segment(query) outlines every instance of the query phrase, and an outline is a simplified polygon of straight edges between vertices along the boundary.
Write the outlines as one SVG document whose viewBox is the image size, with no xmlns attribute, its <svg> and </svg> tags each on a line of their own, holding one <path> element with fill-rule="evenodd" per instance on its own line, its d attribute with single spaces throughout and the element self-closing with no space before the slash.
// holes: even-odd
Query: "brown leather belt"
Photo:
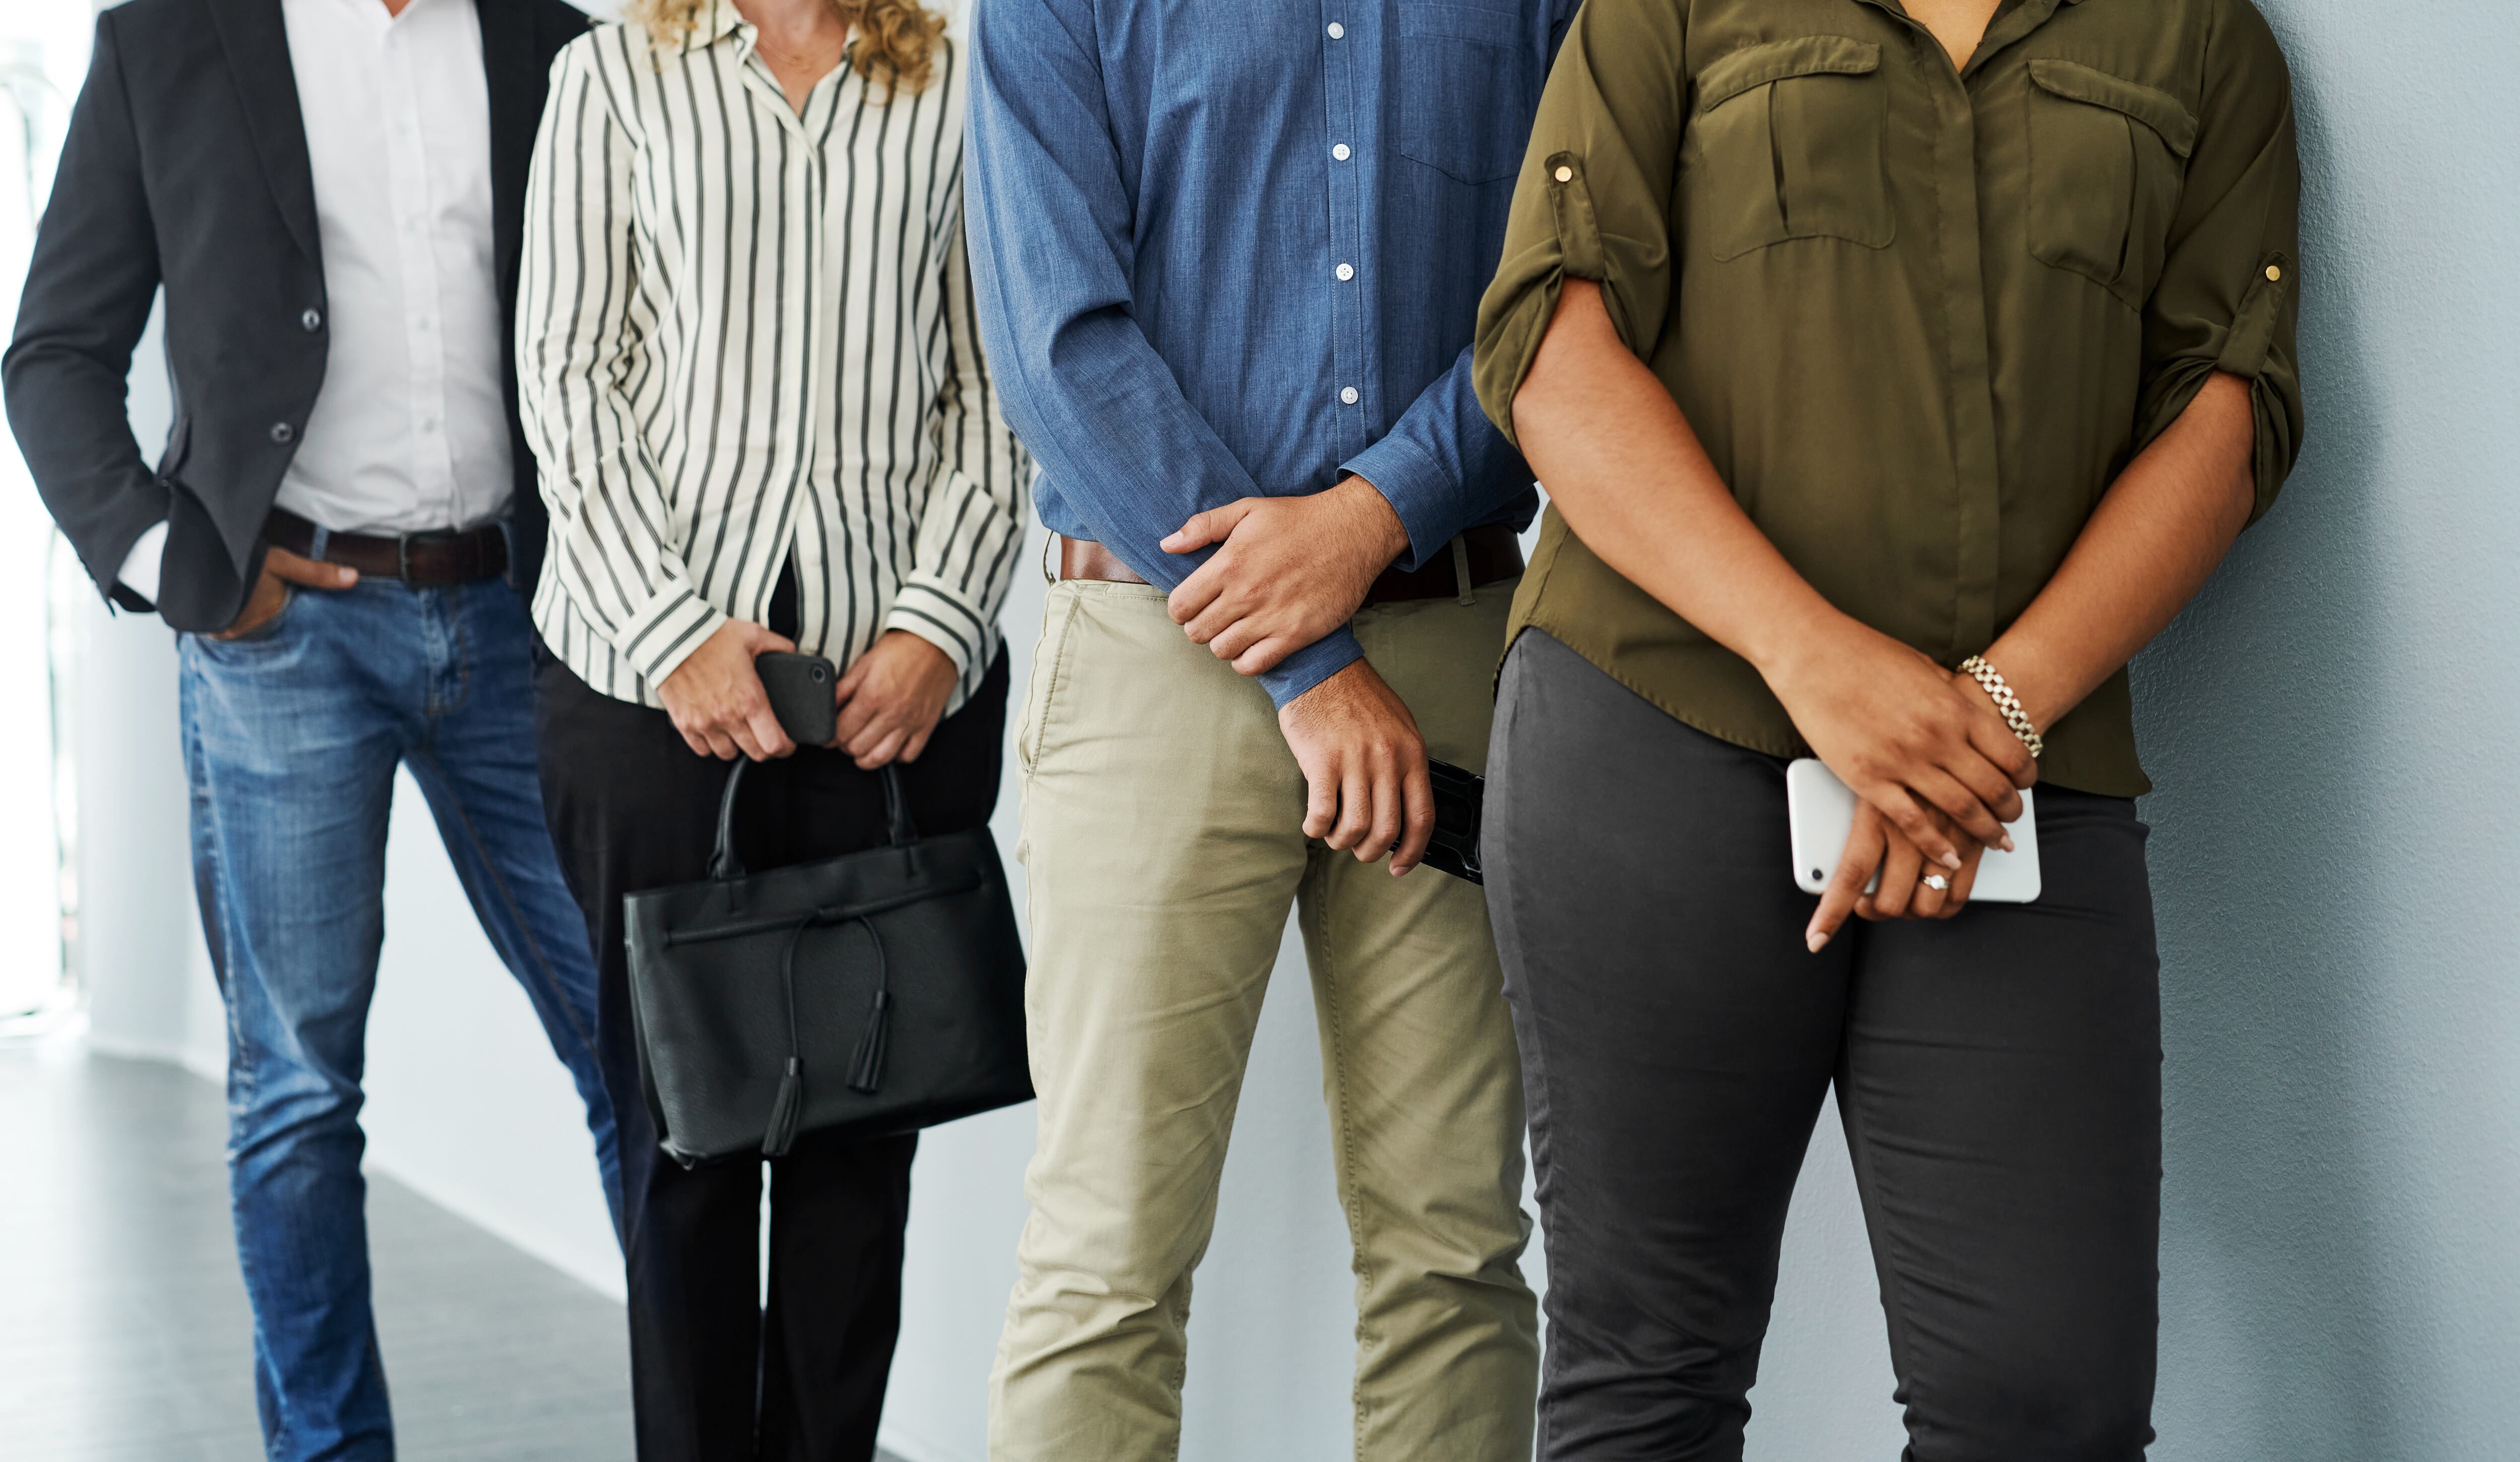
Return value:
<svg viewBox="0 0 2520 1462">
<path fill-rule="evenodd" d="M 1463 591 L 1462 576 L 1466 570 L 1467 587 L 1477 588 L 1520 574 L 1524 565 L 1516 533 L 1503 525 L 1491 525 L 1467 529 L 1455 540 L 1453 551 L 1439 551 L 1426 565 L 1413 571 L 1389 568 L 1371 584 L 1362 602 L 1364 606 L 1460 596 Z M 1059 536 L 1058 578 L 1124 583 L 1148 582 L 1100 542 Z"/>
<path fill-rule="evenodd" d="M 326 534 L 321 554 L 314 553 L 318 525 L 286 510 L 274 509 L 266 521 L 265 542 L 292 553 L 355 570 L 364 577 L 393 578 L 412 588 L 439 587 L 502 575 L 510 564 L 506 532 L 495 523 L 468 530 L 419 533 L 394 537 L 341 533 Z"/>
</svg>

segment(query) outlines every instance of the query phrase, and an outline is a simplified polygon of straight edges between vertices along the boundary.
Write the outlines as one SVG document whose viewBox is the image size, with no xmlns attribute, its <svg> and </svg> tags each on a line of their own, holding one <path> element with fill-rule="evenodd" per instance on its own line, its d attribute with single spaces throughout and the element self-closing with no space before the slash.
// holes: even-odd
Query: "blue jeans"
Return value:
<svg viewBox="0 0 2520 1462">
<path fill-rule="evenodd" d="M 228 1012 L 231 1195 L 241 1262 L 255 1320 L 256 1387 L 268 1456 L 276 1462 L 391 1459 L 391 1420 L 371 1311 L 360 1123 L 365 1028 L 381 950 L 387 822 L 397 765 L 412 771 L 485 933 L 523 987 L 583 1098 L 617 1230 L 620 1199 L 612 1119 L 594 1038 L 597 982 L 582 916 L 563 881 L 544 820 L 536 766 L 530 623 L 515 589 L 496 579 L 424 591 L 373 579 L 341 592 L 299 590 L 273 620 L 235 642 L 185 634 L 181 641 L 182 723 L 191 795 L 195 878 L 205 934 Z"/>
</svg>

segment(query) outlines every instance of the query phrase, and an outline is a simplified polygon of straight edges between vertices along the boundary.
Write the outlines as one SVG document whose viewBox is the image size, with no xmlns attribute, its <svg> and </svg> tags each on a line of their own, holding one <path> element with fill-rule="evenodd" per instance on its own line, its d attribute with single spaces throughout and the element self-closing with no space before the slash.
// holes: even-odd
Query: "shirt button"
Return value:
<svg viewBox="0 0 2520 1462">
<path fill-rule="evenodd" d="M 1336 266 L 1335 273 L 1337 279 L 1343 282 L 1353 278 L 1355 271 L 1351 264 L 1343 262 Z"/>
<path fill-rule="evenodd" d="M 1343 25 L 1339 23 L 1333 22 L 1327 26 L 1327 33 L 1331 40 L 1342 39 L 1345 33 Z"/>
<path fill-rule="evenodd" d="M 1339 393 L 1339 398 L 1343 404 L 1354 405 L 1360 400 L 1360 391 L 1354 387 L 1342 388 Z"/>
<path fill-rule="evenodd" d="M 277 444 L 286 444 L 292 441 L 294 435 L 293 428 L 289 423 L 281 422 L 273 425 L 269 431 L 270 439 Z"/>
<path fill-rule="evenodd" d="M 310 308 L 301 313 L 300 322 L 304 330 L 311 333 L 320 330 L 322 323 L 322 316 L 318 310 Z"/>
<path fill-rule="evenodd" d="M 1573 177 L 1573 169 L 1569 166 L 1561 165 L 1555 169 L 1553 176 L 1558 183 L 1570 182 Z"/>
<path fill-rule="evenodd" d="M 2272 283 L 2280 281 L 2282 271 L 2278 265 L 2269 264 L 2265 270 L 2265 278 Z"/>
<path fill-rule="evenodd" d="M 1331 154 L 1334 160 L 1343 161 L 1348 160 L 1351 155 L 1351 151 L 1348 145 L 1341 143 L 1333 146 L 1331 150 Z"/>
</svg>

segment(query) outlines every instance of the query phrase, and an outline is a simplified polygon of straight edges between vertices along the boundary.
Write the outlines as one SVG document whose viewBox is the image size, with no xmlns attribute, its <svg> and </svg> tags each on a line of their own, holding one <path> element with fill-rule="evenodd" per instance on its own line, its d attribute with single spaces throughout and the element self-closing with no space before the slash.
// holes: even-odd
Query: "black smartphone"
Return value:
<svg viewBox="0 0 2520 1462">
<path fill-rule="evenodd" d="M 1428 763 L 1436 813 L 1436 826 L 1423 858 L 1424 865 L 1476 884 L 1483 884 L 1479 846 L 1483 802 L 1484 777 L 1464 769 L 1430 757 Z"/>
<path fill-rule="evenodd" d="M 801 747 L 826 747 L 836 735 L 836 671 L 832 662 L 823 656 L 793 652 L 765 652 L 756 657 L 755 665 L 776 717 L 790 739 Z"/>
</svg>

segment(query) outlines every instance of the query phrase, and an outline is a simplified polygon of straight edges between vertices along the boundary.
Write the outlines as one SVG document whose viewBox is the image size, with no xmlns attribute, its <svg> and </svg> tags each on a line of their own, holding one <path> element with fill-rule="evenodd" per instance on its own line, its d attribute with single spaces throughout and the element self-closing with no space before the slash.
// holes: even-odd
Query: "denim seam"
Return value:
<svg viewBox="0 0 2520 1462">
<path fill-rule="evenodd" d="M 562 992 L 550 960 L 543 950 L 531 921 L 523 913 L 495 858 L 491 856 L 460 796 L 454 795 L 449 782 L 449 797 L 455 819 L 485 871 L 485 876 L 518 931 L 518 937 L 533 967 L 533 977 L 544 985 L 544 993 L 562 1011 L 570 1028 L 590 1053 L 596 1053 L 595 1036 L 580 1021 L 580 1014 Z M 426 762 L 432 772 L 444 779 L 446 771 L 426 743 L 407 754 L 411 758 Z M 520 982 L 527 978 L 525 971 L 517 971 Z"/>
</svg>

